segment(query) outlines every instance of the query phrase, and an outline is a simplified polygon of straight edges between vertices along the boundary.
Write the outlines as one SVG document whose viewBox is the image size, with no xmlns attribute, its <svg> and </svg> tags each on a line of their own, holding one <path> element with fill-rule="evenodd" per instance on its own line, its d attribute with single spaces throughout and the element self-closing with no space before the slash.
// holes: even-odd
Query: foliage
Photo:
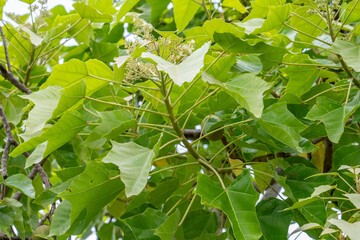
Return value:
<svg viewBox="0 0 360 240">
<path fill-rule="evenodd" d="M 21 0 L 29 5 L 29 14 L 19 15 L 2 12 L 4 25 L 0 28 L 3 42 L 0 52 L 1 95 L 0 104 L 2 151 L 1 170 L 0 239 L 70 239 L 69 235 L 84 240 L 93 232 L 101 239 L 247 239 L 287 239 L 289 235 L 304 232 L 314 239 L 356 239 L 359 234 L 360 174 L 360 0 L 225 0 L 221 1 L 193 0 L 77 0 L 70 12 L 60 5 L 47 10 L 47 1 Z M 296 223 L 300 226 L 294 233 L 288 233 L 289 225 Z M 7 1 L 0 1 L 1 9 Z"/>
</svg>

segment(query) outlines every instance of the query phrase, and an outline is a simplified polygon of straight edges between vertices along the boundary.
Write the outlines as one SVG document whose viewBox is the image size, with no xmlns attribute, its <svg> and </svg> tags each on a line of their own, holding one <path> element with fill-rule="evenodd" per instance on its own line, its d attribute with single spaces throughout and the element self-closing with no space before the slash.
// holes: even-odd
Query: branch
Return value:
<svg viewBox="0 0 360 240">
<path fill-rule="evenodd" d="M 28 178 L 32 180 L 33 180 L 38 172 L 37 168 L 35 166 L 30 172 L 28 175 Z M 23 193 L 19 192 L 16 192 L 13 197 L 13 199 L 18 200 L 22 197 Z M 48 158 L 48 156 L 47 156 L 38 163 L 41 167 L 42 166 Z M 43 178 L 42 180 L 44 181 Z"/>
<path fill-rule="evenodd" d="M 0 236 L 0 240 L 23 240 L 18 236 L 13 236 L 9 238 L 8 236 L 1 234 Z M 25 237 L 25 240 L 32 240 L 32 238 L 30 237 Z"/>
<path fill-rule="evenodd" d="M 12 83 L 13 85 L 23 92 L 27 94 L 31 94 L 32 93 L 30 89 L 26 88 L 23 84 L 18 81 L 10 71 L 7 71 L 7 70 L 4 65 L 0 63 L 0 73 L 4 78 L 5 79 Z"/>
<path fill-rule="evenodd" d="M 8 53 L 7 45 L 6 40 L 2 27 L 0 27 L 0 31 L 3 42 L 4 50 L 6 58 L 8 69 L 8 70 L 11 74 L 11 66 Z"/>
</svg>

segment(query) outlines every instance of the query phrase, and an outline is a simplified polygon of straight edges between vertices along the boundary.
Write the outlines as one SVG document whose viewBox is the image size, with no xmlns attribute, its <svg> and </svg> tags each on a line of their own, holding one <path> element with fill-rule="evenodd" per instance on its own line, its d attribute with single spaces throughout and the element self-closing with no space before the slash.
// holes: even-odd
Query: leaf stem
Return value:
<svg viewBox="0 0 360 240">
<path fill-rule="evenodd" d="M 186 210 L 181 220 L 178 225 L 179 228 L 183 223 L 187 216 L 191 208 L 191 207 L 193 204 L 197 195 L 195 194 L 194 194 L 191 201 Z"/>
<path fill-rule="evenodd" d="M 309 34 L 293 27 L 285 23 L 283 23 L 283 25 L 295 31 L 311 38 L 321 42 L 330 46 L 333 45 L 329 43 L 320 39 Z"/>
<path fill-rule="evenodd" d="M 136 107 L 125 105 L 120 104 L 112 102 L 108 102 L 101 100 L 93 98 L 86 96 L 84 98 L 89 100 L 101 103 L 110 105 L 117 106 L 127 109 L 137 110 L 146 112 L 160 115 L 165 117 L 169 117 L 169 115 L 164 113 L 159 112 L 146 109 Z"/>
</svg>

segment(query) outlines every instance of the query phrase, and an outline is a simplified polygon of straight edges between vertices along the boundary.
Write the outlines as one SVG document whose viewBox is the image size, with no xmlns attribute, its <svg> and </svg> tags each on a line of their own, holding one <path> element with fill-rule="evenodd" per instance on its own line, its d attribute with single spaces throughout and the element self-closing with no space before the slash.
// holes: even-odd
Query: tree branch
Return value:
<svg viewBox="0 0 360 240">
<path fill-rule="evenodd" d="M 13 74 L 9 71 L 7 71 L 6 67 L 2 64 L 0 62 L 0 73 L 4 78 L 10 82 L 21 91 L 27 94 L 31 94 L 32 93 L 30 89 L 26 88 L 23 84 L 19 82 L 19 80 L 15 78 Z"/>
</svg>

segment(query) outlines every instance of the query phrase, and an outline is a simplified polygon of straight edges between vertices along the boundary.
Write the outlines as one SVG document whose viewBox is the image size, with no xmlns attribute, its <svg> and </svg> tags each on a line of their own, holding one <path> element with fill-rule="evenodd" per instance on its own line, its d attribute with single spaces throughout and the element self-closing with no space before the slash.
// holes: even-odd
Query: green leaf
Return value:
<svg viewBox="0 0 360 240">
<path fill-rule="evenodd" d="M 336 226 L 345 234 L 351 239 L 357 239 L 360 234 L 360 222 L 350 223 L 346 221 L 339 219 L 331 219 L 327 221 Z"/>
<path fill-rule="evenodd" d="M 316 79 L 319 77 L 320 71 L 316 66 L 308 66 L 290 65 L 285 68 L 281 69 L 281 73 L 282 72 L 289 76 L 289 81 L 286 88 L 286 93 L 291 93 L 299 97 L 300 97 L 305 93 L 309 91 L 313 85 Z M 287 61 L 294 63 L 314 64 L 314 62 L 310 60 L 308 56 L 302 55 L 294 55 Z"/>
<path fill-rule="evenodd" d="M 41 87 L 41 90 L 49 86 L 57 85 L 62 87 L 66 87 L 79 81 L 85 81 L 86 89 L 86 96 L 89 96 L 93 93 L 109 83 L 113 78 L 113 73 L 106 64 L 98 60 L 92 59 L 85 62 L 75 59 L 73 59 L 61 65 L 56 65 L 53 69 L 52 73 L 48 79 Z"/>
<path fill-rule="evenodd" d="M 259 125 L 269 134 L 276 139 L 281 142 L 300 152 L 303 152 L 299 145 L 300 133 L 307 127 L 295 117 L 287 108 L 286 103 L 282 102 L 280 103 L 276 103 L 267 108 L 263 113 L 262 117 L 259 121 Z"/>
<path fill-rule="evenodd" d="M 225 83 L 222 83 L 218 81 L 211 76 L 206 73 L 203 73 L 203 80 L 211 84 L 215 84 L 220 86 L 227 90 L 238 103 L 257 117 L 261 117 L 262 112 L 264 107 L 262 100 L 258 100 L 263 98 L 262 97 L 265 91 L 269 89 L 273 85 L 264 81 L 260 78 L 250 73 L 244 74 L 239 75 L 233 78 L 229 81 Z"/>
<path fill-rule="evenodd" d="M 115 137 L 120 134 L 127 130 L 137 126 L 137 122 L 134 118 L 132 114 L 127 110 L 122 109 L 122 110 L 111 111 L 105 112 L 97 112 L 100 116 L 101 120 L 101 124 L 94 129 L 87 138 L 84 143 L 87 147 L 94 148 L 98 148 L 102 146 L 105 142 L 107 138 Z"/>
<path fill-rule="evenodd" d="M 20 96 L 23 98 L 28 99 L 35 104 L 35 107 L 30 111 L 29 116 L 25 124 L 26 130 L 22 137 L 27 139 L 35 134 L 38 134 L 44 127 L 46 122 L 51 119 L 57 117 L 61 114 L 69 109 L 84 97 L 86 89 L 85 82 L 81 80 L 81 81 L 75 83 L 64 88 L 57 86 L 49 86 L 49 87 L 34 93 L 30 95 Z"/>
<path fill-rule="evenodd" d="M 338 143 L 342 134 L 344 130 L 345 125 L 350 116 L 356 109 L 360 107 L 360 93 L 358 92 L 356 96 L 349 100 L 348 104 L 345 107 L 341 104 L 329 98 L 325 97 L 318 97 L 315 105 L 311 108 L 306 117 L 306 118 L 314 121 L 319 120 L 323 122 L 325 126 L 325 128 L 330 140 L 335 143 Z"/>
<path fill-rule="evenodd" d="M 107 14 L 100 13 L 99 11 L 92 7 L 88 5 L 87 5 L 83 2 L 75 2 L 77 3 L 73 4 L 74 9 L 77 11 L 82 18 L 86 18 L 93 22 L 101 22 L 108 23 L 112 22 L 113 19 L 111 15 Z"/>
<path fill-rule="evenodd" d="M 358 1 L 350 1 L 346 6 L 345 13 L 341 12 L 341 21 L 343 22 L 346 20 L 345 24 L 346 23 L 351 23 L 356 22 L 360 20 L 360 2 Z M 351 10 L 351 15 L 349 15 L 350 13 Z"/>
<path fill-rule="evenodd" d="M 151 9 L 151 22 L 152 24 L 156 23 L 156 22 L 159 18 L 165 9 L 166 9 L 170 2 L 170 0 L 146 0 L 146 2 L 150 5 Z"/>
<path fill-rule="evenodd" d="M 125 0 L 125 2 L 121 5 L 120 10 L 117 16 L 117 20 L 119 21 L 120 20 L 139 2 L 139 0 Z"/>
<path fill-rule="evenodd" d="M 333 167 L 338 170 L 341 165 L 355 166 L 360 165 L 360 148 L 356 145 L 344 145 L 336 150 L 334 153 L 333 160 Z"/>
<path fill-rule="evenodd" d="M 31 198 L 35 198 L 35 190 L 32 184 L 32 181 L 26 176 L 22 174 L 16 174 L 9 177 L 5 180 L 5 184 L 16 189 L 20 191 Z"/>
<path fill-rule="evenodd" d="M 246 8 L 237 0 L 225 0 L 222 2 L 222 6 L 227 7 L 234 8 L 241 13 L 245 13 L 248 12 Z"/>
<path fill-rule="evenodd" d="M 192 18 L 193 18 L 200 6 L 192 0 L 172 0 L 174 7 L 174 16 L 177 29 L 179 33 L 183 31 L 186 27 Z"/>
<path fill-rule="evenodd" d="M 5 5 L 7 0 L 0 0 L 0 18 L 3 19 L 3 11 L 4 5 Z"/>
<path fill-rule="evenodd" d="M 154 235 L 155 230 L 164 223 L 167 218 L 165 214 L 160 211 L 151 208 L 147 208 L 143 213 L 127 218 L 118 223 L 121 227 L 124 232 L 124 240 L 136 239 L 139 240 L 156 240 L 160 239 L 158 236 Z"/>
<path fill-rule="evenodd" d="M 112 140 L 111 142 L 113 146 L 112 148 L 102 161 L 106 163 L 112 163 L 118 166 L 121 172 L 120 177 L 125 185 L 125 192 L 127 197 L 139 194 L 143 190 L 146 185 L 148 177 L 149 172 L 153 161 L 157 156 L 161 141 L 161 137 L 158 142 L 153 149 L 146 148 L 139 145 L 133 142 L 122 143 L 118 143 Z"/>
<path fill-rule="evenodd" d="M 282 62 L 282 59 L 287 50 L 283 48 L 270 46 L 262 42 L 256 43 L 255 45 L 251 45 L 246 41 L 230 33 L 220 33 L 214 32 L 214 39 L 225 51 L 229 52 L 240 53 L 240 54 L 245 53 L 252 54 L 259 53 L 259 57 L 263 65 L 263 70 L 266 70 Z"/>
<path fill-rule="evenodd" d="M 292 213 L 288 211 L 286 212 L 281 212 L 288 206 L 285 202 L 275 198 L 271 198 L 266 200 L 261 201 L 256 207 L 257 216 L 260 222 L 261 229 L 266 240 L 288 240 L 288 230 L 292 217 Z"/>
<path fill-rule="evenodd" d="M 11 152 L 10 156 L 14 157 L 31 150 L 35 148 L 40 144 L 47 141 L 47 146 L 43 154 L 43 158 L 48 155 L 63 145 L 70 140 L 83 128 L 88 125 L 86 119 L 75 110 L 68 110 L 63 116 L 60 120 L 40 135 L 29 140 L 21 144 L 17 147 Z"/>
<path fill-rule="evenodd" d="M 250 16 L 247 16 L 245 20 L 256 18 L 266 18 L 268 15 L 270 6 L 276 6 L 285 4 L 286 1 L 284 0 L 256 0 L 250 2 L 252 7 L 252 9 L 249 15 Z"/>
<path fill-rule="evenodd" d="M 263 32 L 267 32 L 273 30 L 273 29 L 280 30 L 283 25 L 283 24 L 288 18 L 291 12 L 291 4 L 284 4 L 286 5 L 269 6 L 269 13 L 266 19 L 257 18 L 249 19 L 248 21 L 244 22 L 237 23 L 235 24 L 239 26 L 245 28 L 245 32 L 248 34 L 257 34 Z"/>
<path fill-rule="evenodd" d="M 208 35 L 209 38 L 213 41 L 214 41 L 214 33 L 228 33 L 233 35 L 241 39 L 245 37 L 245 36 L 244 32 L 238 29 L 233 25 L 224 21 L 223 19 L 216 18 L 211 20 L 207 20 L 204 24 L 202 28 L 204 33 Z M 202 32 L 197 35 L 202 35 Z M 191 29 L 190 29 L 186 31 L 191 31 Z"/>
<path fill-rule="evenodd" d="M 342 56 L 347 65 L 351 67 L 356 71 L 359 72 L 360 70 L 360 46 L 351 42 L 343 40 L 338 39 L 337 38 L 332 47 L 333 50 Z"/>
<path fill-rule="evenodd" d="M 244 55 L 237 57 L 237 61 L 235 65 L 233 66 L 234 68 L 235 69 L 240 72 L 248 72 L 256 74 L 260 73 L 262 70 L 262 64 L 258 54 L 246 54 L 248 55 Z"/>
<path fill-rule="evenodd" d="M 34 3 L 36 0 L 19 0 L 25 3 L 30 4 Z"/>
<path fill-rule="evenodd" d="M 148 193 L 147 198 L 148 198 L 150 203 L 160 209 L 162 204 L 178 189 L 179 185 L 179 180 L 176 178 L 167 178 L 162 181 L 154 190 Z"/>
<path fill-rule="evenodd" d="M 228 82 L 224 83 L 225 87 L 240 104 L 246 109 L 253 113 L 257 118 L 261 117 L 262 112 L 264 107 L 262 99 L 264 92 L 269 89 L 272 85 L 272 83 L 268 83 L 253 74 L 248 73 L 246 74 L 242 74 L 237 76 L 233 78 Z"/>
<path fill-rule="evenodd" d="M 113 177 L 109 171 L 104 165 L 103 163 L 99 163 L 92 161 L 87 164 L 86 169 L 74 180 L 66 190 L 58 196 L 65 199 L 71 203 L 71 212 L 70 216 L 71 222 L 71 226 L 68 232 L 72 234 L 81 234 L 82 232 L 98 213 L 105 206 L 115 198 L 123 189 L 123 184 L 118 177 Z M 59 229 L 53 231 L 64 231 Z M 63 208 L 68 209 L 68 206 L 67 206 Z"/>
<path fill-rule="evenodd" d="M 219 209 L 223 211 L 230 220 L 234 235 L 237 240 L 243 239 L 250 240 L 258 240 L 261 236 L 260 225 L 255 212 L 255 205 L 258 199 L 258 193 L 252 188 L 252 182 L 249 171 L 244 171 L 230 186 L 225 189 L 222 188 L 219 183 L 212 181 L 210 177 L 202 174 L 198 174 L 198 184 L 196 189 L 196 193 L 201 196 L 201 200 L 202 204 L 206 204 Z"/>
<path fill-rule="evenodd" d="M 308 42 L 313 42 L 315 37 L 319 36 L 319 35 L 323 34 L 323 30 L 322 32 L 318 27 L 325 29 L 327 25 L 323 18 L 319 16 L 316 12 L 312 13 L 308 10 L 312 10 L 312 8 L 307 6 L 303 6 L 305 7 L 299 7 L 294 10 L 294 13 L 298 14 L 296 15 L 292 15 L 292 17 L 290 21 L 290 25 L 295 28 L 300 30 L 301 31 L 306 33 L 312 37 L 307 36 L 303 34 L 299 33 L 299 37 L 301 41 Z M 296 16 L 299 15 L 300 17 Z"/>
<path fill-rule="evenodd" d="M 162 240 L 172 240 L 178 228 L 178 224 L 180 220 L 180 212 L 177 208 L 176 211 L 172 214 L 155 230 L 154 234 L 160 237 L 161 239 Z"/>
<path fill-rule="evenodd" d="M 170 78 L 173 80 L 176 85 L 181 86 L 186 82 L 191 82 L 204 66 L 204 57 L 208 50 L 210 46 L 210 41 L 194 52 L 192 54 L 179 64 L 174 64 L 167 61 L 160 57 L 150 53 L 146 52 L 141 55 L 142 58 L 150 58 L 158 64 L 158 69 L 165 72 L 169 74 Z"/>
<path fill-rule="evenodd" d="M 71 220 L 69 216 L 71 215 L 71 204 L 68 200 L 63 200 L 57 207 L 52 218 L 52 223 L 50 226 L 50 234 L 48 235 L 54 235 L 59 236 L 65 234 L 68 229 L 69 229 L 71 224 Z"/>
</svg>

